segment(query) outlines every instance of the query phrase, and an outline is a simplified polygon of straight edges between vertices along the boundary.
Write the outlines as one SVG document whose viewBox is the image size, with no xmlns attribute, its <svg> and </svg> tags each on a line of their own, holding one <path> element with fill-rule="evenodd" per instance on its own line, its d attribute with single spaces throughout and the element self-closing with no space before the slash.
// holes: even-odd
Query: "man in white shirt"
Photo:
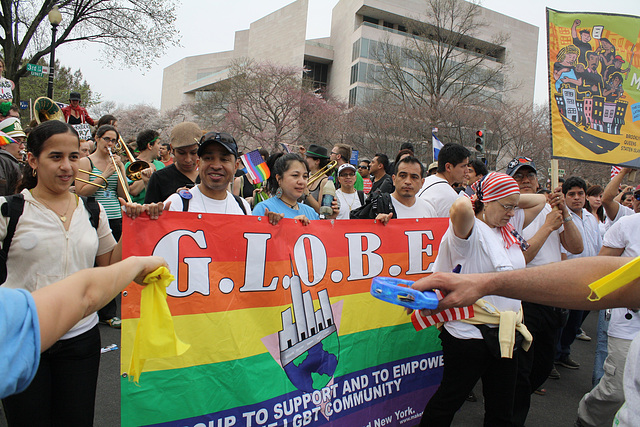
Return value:
<svg viewBox="0 0 640 427">
<path fill-rule="evenodd" d="M 522 302 L 525 323 L 533 336 L 533 344 L 528 352 L 518 352 L 518 373 L 514 403 L 514 415 L 513 422 L 515 426 L 524 426 L 529 409 L 531 393 L 539 389 L 548 377 L 553 367 L 556 337 L 563 314 L 561 309 L 533 303 Z M 522 236 L 530 245 L 527 251 L 523 252 L 528 267 L 561 261 L 561 246 L 573 253 L 579 253 L 583 251 L 582 238 L 567 208 L 561 190 L 557 189 L 551 197 L 551 203 L 559 209 L 554 209 L 548 202 L 540 213 L 522 232 Z M 537 178 L 537 169 L 532 159 L 522 156 L 509 161 L 506 173 L 514 178 L 518 184 L 521 194 L 535 194 L 539 186 Z"/>
<path fill-rule="evenodd" d="M 417 197 L 416 196 L 424 181 L 424 166 L 417 158 L 409 156 L 399 160 L 396 164 L 396 172 L 392 177 L 395 189 L 391 196 L 391 200 L 395 213 L 378 213 L 375 219 L 385 224 L 392 218 L 431 218 L 437 216 L 435 211 L 429 203 Z"/>
<path fill-rule="evenodd" d="M 458 198 L 458 193 L 451 187 L 455 183 L 463 183 L 467 174 L 470 151 L 461 145 L 453 143 L 448 143 L 443 146 L 438 155 L 438 166 L 437 173 L 426 178 L 419 193 L 419 197 L 432 205 L 438 217 L 449 217 L 449 210 L 454 201 Z"/>
<path fill-rule="evenodd" d="M 563 259 L 571 259 L 583 257 L 592 257 L 598 255 L 603 242 L 600 234 L 598 220 L 584 208 L 586 200 L 586 193 L 587 187 L 585 182 L 582 178 L 574 177 L 570 177 L 565 182 L 562 187 L 567 206 L 570 210 L 573 223 L 576 225 L 582 236 L 583 242 L 583 251 L 578 254 L 569 253 L 566 249 L 562 248 Z M 578 369 L 580 365 L 579 363 L 570 358 L 570 345 L 575 340 L 576 334 L 582 323 L 584 313 L 580 310 L 571 310 L 567 323 L 563 329 L 558 345 L 556 356 L 556 364 L 571 369 Z"/>
<path fill-rule="evenodd" d="M 165 203 L 170 203 L 168 210 L 173 211 L 182 211 L 225 214 L 252 214 L 249 204 L 243 199 L 234 195 L 227 190 L 234 177 L 236 162 L 238 155 L 238 149 L 235 139 L 227 133 L 209 132 L 202 137 L 198 143 L 199 169 L 200 184 L 189 190 L 184 190 L 170 196 Z"/>
<path fill-rule="evenodd" d="M 607 311 L 610 318 L 607 347 L 608 353 L 605 365 L 604 373 L 600 381 L 589 393 L 585 394 L 579 404 L 577 426 L 586 427 L 612 424 L 612 419 L 624 401 L 623 382 L 623 374 L 628 353 L 631 343 L 640 330 L 640 313 L 631 308 L 615 308 Z M 635 214 L 619 219 L 606 233 L 603 240 L 603 245 L 600 256 L 618 256 L 634 258 L 640 255 L 640 214 Z"/>
</svg>

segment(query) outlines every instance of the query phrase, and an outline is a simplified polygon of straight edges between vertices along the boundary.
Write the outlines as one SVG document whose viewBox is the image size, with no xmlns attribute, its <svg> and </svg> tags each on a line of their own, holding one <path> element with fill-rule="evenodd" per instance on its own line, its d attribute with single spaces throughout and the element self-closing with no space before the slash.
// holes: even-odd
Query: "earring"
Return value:
<svg viewBox="0 0 640 427">
<path fill-rule="evenodd" d="M 281 197 L 283 193 L 282 189 L 283 188 L 279 187 L 278 188 L 276 191 L 275 195 L 277 198 L 281 198 Z"/>
<path fill-rule="evenodd" d="M 34 168 L 32 171 L 32 176 L 35 177 L 36 177 L 37 173 L 37 172 Z"/>
</svg>

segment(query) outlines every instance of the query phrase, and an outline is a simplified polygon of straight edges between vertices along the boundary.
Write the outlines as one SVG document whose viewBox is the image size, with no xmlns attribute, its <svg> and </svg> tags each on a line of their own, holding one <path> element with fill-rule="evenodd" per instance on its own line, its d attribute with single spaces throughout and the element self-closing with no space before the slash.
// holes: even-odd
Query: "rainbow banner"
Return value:
<svg viewBox="0 0 640 427">
<path fill-rule="evenodd" d="M 640 168 L 640 17 L 627 15 L 605 14 L 581 12 L 563 12 L 547 9 L 549 93 L 552 137 L 552 156 L 558 158 L 568 158 L 586 161 Z"/>
<path fill-rule="evenodd" d="M 253 185 L 257 184 L 267 180 L 270 175 L 270 171 L 266 163 L 261 155 L 258 150 L 255 150 L 241 156 L 240 158 L 244 165 L 247 172 L 250 177 Z"/>
<path fill-rule="evenodd" d="M 138 384 L 130 382 L 127 374 L 139 313 L 141 287 L 132 283 L 122 294 L 121 426 L 231 427 L 236 426 L 392 426 L 417 424 L 423 409 L 441 381 L 443 362 L 438 332 L 434 327 L 417 332 L 401 307 L 379 301 L 368 294 L 373 276 L 388 276 L 416 280 L 431 271 L 441 239 L 448 225 L 448 219 L 392 220 L 385 226 L 372 220 L 312 221 L 308 227 L 287 218 L 274 227 L 264 217 L 166 212 L 158 219 L 123 219 L 124 256 L 156 254 L 165 257 L 176 280 L 166 290 L 177 337 L 191 347 L 181 356 L 146 360 Z"/>
</svg>

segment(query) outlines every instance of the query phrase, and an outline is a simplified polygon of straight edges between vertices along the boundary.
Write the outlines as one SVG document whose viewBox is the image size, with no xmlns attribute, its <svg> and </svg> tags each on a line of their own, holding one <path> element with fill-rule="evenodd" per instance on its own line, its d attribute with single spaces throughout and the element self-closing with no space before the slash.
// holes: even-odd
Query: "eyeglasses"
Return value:
<svg viewBox="0 0 640 427">
<path fill-rule="evenodd" d="M 534 172 L 531 172 L 527 173 L 517 173 L 513 175 L 513 177 L 516 181 L 521 180 L 525 177 L 530 180 L 531 180 L 537 177 L 537 174 Z"/>
<path fill-rule="evenodd" d="M 369 170 L 369 166 L 358 166 L 359 169 L 364 169 Z"/>
<path fill-rule="evenodd" d="M 331 151 L 331 153 L 329 154 L 334 155 L 338 155 L 339 153 Z"/>
<path fill-rule="evenodd" d="M 355 173 L 343 173 L 339 175 L 341 176 L 339 177 L 355 177 Z"/>
<path fill-rule="evenodd" d="M 102 141 L 103 140 L 108 143 L 113 143 L 113 144 L 117 143 L 117 139 L 113 139 L 108 137 L 102 137 Z"/>
<path fill-rule="evenodd" d="M 515 205 L 504 205 L 498 201 L 495 201 L 507 212 L 515 211 L 519 208 Z"/>
</svg>

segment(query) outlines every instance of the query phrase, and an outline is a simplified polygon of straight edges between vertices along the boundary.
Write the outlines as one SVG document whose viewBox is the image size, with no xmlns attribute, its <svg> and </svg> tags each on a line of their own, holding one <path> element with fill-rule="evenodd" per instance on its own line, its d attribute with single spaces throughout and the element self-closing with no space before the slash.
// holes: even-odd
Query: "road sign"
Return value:
<svg viewBox="0 0 640 427">
<path fill-rule="evenodd" d="M 36 64 L 32 64 L 30 63 L 28 64 L 27 65 L 27 71 L 30 71 L 31 75 L 40 77 L 48 75 L 50 71 L 50 67 Z"/>
<path fill-rule="evenodd" d="M 27 101 L 22 101 L 21 99 L 20 104 L 20 109 L 25 110 L 29 108 L 29 102 Z"/>
</svg>

